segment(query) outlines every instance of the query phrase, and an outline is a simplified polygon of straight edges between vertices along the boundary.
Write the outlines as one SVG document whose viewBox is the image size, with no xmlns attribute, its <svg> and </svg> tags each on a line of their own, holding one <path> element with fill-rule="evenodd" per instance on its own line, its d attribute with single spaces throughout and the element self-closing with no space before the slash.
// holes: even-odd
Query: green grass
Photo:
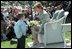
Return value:
<svg viewBox="0 0 72 49">
<path fill-rule="evenodd" d="M 26 43 L 25 48 L 29 48 L 28 47 L 27 43 L 32 41 L 32 35 L 28 35 L 26 39 Z"/>
<path fill-rule="evenodd" d="M 1 44 L 1 48 L 16 48 L 16 44 L 11 45 L 10 42 L 11 41 L 2 41 Z M 32 35 L 27 35 L 26 39 L 26 43 L 25 48 L 28 48 L 27 43 L 32 41 Z M 65 37 L 71 40 L 71 32 L 68 32 L 64 35 L 67 35 Z"/>
<path fill-rule="evenodd" d="M 16 44 L 11 45 L 10 42 L 11 41 L 2 41 L 1 44 L 1 48 L 16 48 Z"/>
<path fill-rule="evenodd" d="M 16 48 L 17 44 L 12 44 L 11 46 L 10 41 L 2 41 L 1 44 L 1 48 Z M 32 35 L 27 35 L 26 39 L 26 43 L 25 48 L 28 48 L 27 43 L 27 42 L 31 42 L 32 40 Z"/>
<path fill-rule="evenodd" d="M 66 38 L 71 40 L 71 32 L 66 32 L 65 35 Z"/>
</svg>

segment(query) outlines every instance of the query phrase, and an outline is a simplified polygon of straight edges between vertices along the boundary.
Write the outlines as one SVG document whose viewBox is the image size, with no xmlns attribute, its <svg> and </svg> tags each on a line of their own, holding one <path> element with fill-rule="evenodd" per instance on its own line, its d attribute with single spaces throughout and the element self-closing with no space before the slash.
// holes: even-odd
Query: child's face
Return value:
<svg viewBox="0 0 72 49">
<path fill-rule="evenodd" d="M 25 16 L 23 14 L 22 20 L 26 19 L 25 18 Z"/>
</svg>

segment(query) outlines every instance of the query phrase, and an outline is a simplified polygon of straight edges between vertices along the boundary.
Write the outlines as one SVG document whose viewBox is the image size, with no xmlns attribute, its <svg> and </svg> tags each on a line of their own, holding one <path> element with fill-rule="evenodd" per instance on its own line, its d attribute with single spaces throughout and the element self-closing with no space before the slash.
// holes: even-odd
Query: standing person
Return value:
<svg viewBox="0 0 72 49">
<path fill-rule="evenodd" d="M 17 46 L 17 48 L 25 48 L 25 40 L 26 30 L 27 28 L 25 23 L 24 20 L 25 17 L 23 16 L 22 12 L 19 12 L 17 16 L 17 17 L 19 20 L 15 23 L 14 30 L 18 41 Z"/>
<path fill-rule="evenodd" d="M 40 20 L 40 29 L 39 34 L 42 36 L 44 33 L 44 25 L 45 23 L 50 21 L 50 17 L 48 13 L 44 10 L 42 4 L 39 2 L 38 2 L 34 5 L 34 9 L 40 14 L 38 16 Z"/>
<path fill-rule="evenodd" d="M 63 8 L 64 10 L 69 12 L 68 16 L 65 23 L 71 23 L 71 1 L 66 1 L 64 2 L 63 3 Z"/>
<path fill-rule="evenodd" d="M 41 26 L 41 31 L 39 32 L 43 33 L 44 31 L 44 24 L 50 20 L 50 18 L 48 14 L 43 8 L 42 4 L 39 2 L 38 2 L 34 5 L 34 9 L 39 13 L 39 18 L 42 25 Z"/>
<path fill-rule="evenodd" d="M 1 13 L 1 18 L 0 16 L 1 20 L 1 38 L 2 36 L 1 40 L 6 40 L 7 39 L 6 35 L 5 31 L 6 33 L 6 23 L 3 17 L 5 16 Z"/>
<path fill-rule="evenodd" d="M 47 7 L 47 13 L 49 14 L 50 18 L 52 18 L 51 9 L 51 7 Z"/>
</svg>

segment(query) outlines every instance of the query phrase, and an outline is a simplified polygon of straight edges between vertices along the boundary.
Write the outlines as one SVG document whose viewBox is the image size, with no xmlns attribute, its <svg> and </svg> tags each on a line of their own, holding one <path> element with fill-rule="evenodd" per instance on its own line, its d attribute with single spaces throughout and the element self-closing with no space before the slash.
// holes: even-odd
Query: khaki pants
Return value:
<svg viewBox="0 0 72 49">
<path fill-rule="evenodd" d="M 39 28 L 37 27 L 32 27 L 32 32 L 33 44 L 35 44 L 39 43 L 38 40 L 38 36 Z"/>
</svg>

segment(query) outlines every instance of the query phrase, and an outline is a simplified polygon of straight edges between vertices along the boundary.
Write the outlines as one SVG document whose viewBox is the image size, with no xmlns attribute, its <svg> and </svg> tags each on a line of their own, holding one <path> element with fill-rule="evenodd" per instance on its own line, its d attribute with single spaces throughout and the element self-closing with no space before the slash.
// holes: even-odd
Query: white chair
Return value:
<svg viewBox="0 0 72 49">
<path fill-rule="evenodd" d="M 68 14 L 66 16 L 64 13 L 64 16 L 58 20 L 45 23 L 44 26 L 44 35 L 39 35 L 40 37 L 40 39 L 39 39 L 42 44 L 43 41 L 45 48 L 46 46 L 46 44 L 57 43 L 64 42 L 64 37 L 62 31 L 63 27 L 60 25 L 63 24 L 64 21 Z"/>
<path fill-rule="evenodd" d="M 52 19 L 50 20 L 54 21 L 52 20 L 57 20 L 63 17 L 64 15 L 64 10 L 59 10 L 59 12 L 54 13 Z"/>
<path fill-rule="evenodd" d="M 59 12 L 55 12 L 57 13 L 54 13 L 52 18 L 50 19 L 52 20 L 57 18 L 55 17 L 57 17 Z"/>
<path fill-rule="evenodd" d="M 56 17 L 56 21 L 57 20 L 63 17 L 64 15 L 64 11 L 60 11 L 58 14 L 58 16 Z"/>
</svg>

